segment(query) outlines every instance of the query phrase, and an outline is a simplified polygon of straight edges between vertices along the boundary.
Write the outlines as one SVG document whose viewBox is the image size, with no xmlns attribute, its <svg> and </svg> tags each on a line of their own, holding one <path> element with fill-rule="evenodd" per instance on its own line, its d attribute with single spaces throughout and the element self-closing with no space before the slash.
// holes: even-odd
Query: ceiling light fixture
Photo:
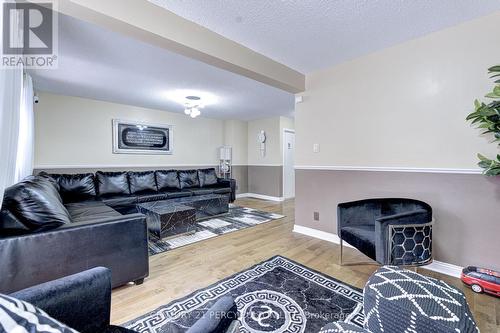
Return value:
<svg viewBox="0 0 500 333">
<path fill-rule="evenodd" d="M 199 109 L 204 107 L 199 96 L 194 96 L 190 95 L 185 97 L 185 109 L 184 111 L 186 115 L 190 115 L 192 117 L 190 118 L 195 118 L 201 114 L 201 113 Z"/>
<path fill-rule="evenodd" d="M 206 92 L 190 90 L 175 90 L 166 93 L 167 98 L 184 106 L 184 113 L 194 118 L 198 117 L 201 113 L 200 109 L 204 108 L 205 106 L 213 104 L 217 102 L 218 98 L 211 94 Z"/>
</svg>

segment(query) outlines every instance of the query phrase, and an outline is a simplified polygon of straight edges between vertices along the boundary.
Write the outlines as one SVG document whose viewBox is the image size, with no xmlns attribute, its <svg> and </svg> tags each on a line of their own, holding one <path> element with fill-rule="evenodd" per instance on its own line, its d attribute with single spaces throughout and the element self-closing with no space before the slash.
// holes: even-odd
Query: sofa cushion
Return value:
<svg viewBox="0 0 500 333">
<path fill-rule="evenodd" d="M 197 170 L 179 170 L 178 173 L 180 185 L 181 190 L 182 189 L 196 187 L 200 187 L 200 183 L 198 178 L 198 174 Z"/>
<path fill-rule="evenodd" d="M 341 228 L 340 233 L 341 239 L 345 241 L 359 250 L 371 259 L 375 260 L 376 256 L 375 245 L 375 225 L 358 225 L 351 227 L 345 227 Z"/>
<path fill-rule="evenodd" d="M 205 195 L 214 193 L 214 190 L 212 189 L 199 189 L 194 188 L 189 190 L 193 193 L 193 195 L 199 196 L 200 195 Z"/>
<path fill-rule="evenodd" d="M 112 208 L 108 206 L 102 202 L 93 200 L 94 201 L 87 201 L 75 203 L 70 203 L 65 206 L 67 209 L 71 217 L 72 223 L 85 222 L 110 218 L 114 217 L 121 216 L 121 214 Z"/>
<path fill-rule="evenodd" d="M 181 189 L 177 170 L 156 170 L 155 173 L 157 184 L 158 189 L 159 191 L 163 191 L 175 189 Z"/>
<path fill-rule="evenodd" d="M 188 197 L 193 195 L 193 193 L 189 190 L 174 190 L 170 191 L 163 192 L 161 193 L 167 194 L 169 199 L 172 198 Z"/>
<path fill-rule="evenodd" d="M 145 194 L 150 193 L 157 192 L 157 186 L 154 171 L 145 171 L 143 172 L 128 172 L 129 181 L 130 189 L 131 194 Z"/>
<path fill-rule="evenodd" d="M 6 189 L 4 195 L 2 210 L 7 210 L 21 222 L 25 228 L 33 232 L 53 229 L 70 222 L 70 215 L 64 206 L 57 190 L 53 183 L 45 177 L 31 176 L 24 180 Z"/>
<path fill-rule="evenodd" d="M 214 188 L 213 191 L 214 194 L 224 194 L 231 193 L 231 188 L 227 187 L 224 187 L 220 188 Z"/>
<path fill-rule="evenodd" d="M 133 206 L 137 203 L 138 197 L 135 195 L 127 195 L 121 194 L 119 195 L 114 195 L 101 197 L 102 202 L 111 207 L 116 209 L 125 207 L 126 206 Z"/>
<path fill-rule="evenodd" d="M 49 174 L 44 171 L 41 172 L 36 175 L 43 178 L 46 178 L 52 182 L 58 191 L 60 190 L 58 179 L 59 174 Z"/>
<path fill-rule="evenodd" d="M 49 174 L 52 178 L 56 179 L 59 186 L 59 192 L 64 203 L 83 201 L 96 198 L 95 178 L 92 173 L 87 173 L 85 174 Z"/>
<path fill-rule="evenodd" d="M 126 172 L 104 172 L 98 171 L 96 174 L 96 180 L 97 180 L 99 196 L 122 195 L 126 195 L 130 194 L 128 179 Z"/>
<path fill-rule="evenodd" d="M 146 194 L 138 195 L 137 198 L 137 202 L 140 203 L 154 201 L 166 200 L 168 197 L 168 193 L 157 193 L 153 194 Z"/>
<path fill-rule="evenodd" d="M 205 169 L 199 169 L 198 171 L 198 175 L 200 186 L 201 187 L 212 186 L 217 184 L 218 182 L 218 178 L 216 173 L 215 168 L 209 168 Z"/>
</svg>

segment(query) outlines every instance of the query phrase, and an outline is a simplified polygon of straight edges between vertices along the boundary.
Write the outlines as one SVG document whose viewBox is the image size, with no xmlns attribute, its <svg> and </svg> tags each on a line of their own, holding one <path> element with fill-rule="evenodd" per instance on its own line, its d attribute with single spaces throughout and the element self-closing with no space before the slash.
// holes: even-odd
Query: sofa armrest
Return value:
<svg viewBox="0 0 500 333">
<path fill-rule="evenodd" d="M 218 178 L 218 183 L 219 185 L 223 185 L 225 187 L 229 187 L 231 190 L 230 202 L 234 202 L 236 198 L 236 180 L 234 179 L 230 179 Z"/>
<path fill-rule="evenodd" d="M 209 310 L 204 313 L 202 318 L 195 322 L 193 326 L 186 331 L 186 333 L 226 333 L 233 332 L 235 328 L 239 328 L 238 315 L 237 308 L 234 299 L 230 296 L 223 296 L 211 306 Z"/>
<path fill-rule="evenodd" d="M 375 259 L 380 263 L 387 264 L 391 264 L 389 261 L 388 245 L 389 237 L 389 226 L 394 225 L 403 225 L 424 224 L 432 221 L 432 213 L 424 209 L 419 209 L 417 210 L 411 211 L 393 215 L 378 218 L 375 222 L 375 241 L 377 258 Z"/>
<path fill-rule="evenodd" d="M 86 221 L 81 221 L 62 225 L 61 227 L 48 231 L 49 232 L 58 230 L 62 230 L 75 229 L 84 227 L 90 227 L 93 225 L 100 225 L 108 223 L 116 222 L 131 221 L 135 221 L 140 222 L 146 219 L 146 215 L 139 213 L 135 213 L 131 214 L 110 217 L 95 219 L 91 217 Z"/>
<path fill-rule="evenodd" d="M 45 311 L 51 316 L 72 328 L 82 333 L 89 333 L 102 332 L 109 326 L 110 320 L 111 292 L 111 274 L 110 270 L 102 267 L 98 267 L 86 271 L 37 285 L 11 294 L 12 297 L 23 300 L 32 304 Z"/>
<path fill-rule="evenodd" d="M 342 203 L 338 204 L 337 209 L 337 234 L 340 235 L 340 229 L 345 226 L 366 225 L 373 225 L 375 220 L 377 216 L 380 216 L 381 209 L 379 200 L 374 200 L 368 199 L 366 200 L 362 200 Z"/>
<path fill-rule="evenodd" d="M 144 279 L 148 274 L 149 269 L 148 256 L 148 236 L 145 216 L 141 214 L 131 214 L 105 220 L 73 223 L 48 231 L 0 239 L 0 271 L 2 275 L 0 282 L 0 292 L 9 293 L 99 266 L 109 268 L 112 272 L 112 287 L 120 286 L 128 282 Z"/>
</svg>

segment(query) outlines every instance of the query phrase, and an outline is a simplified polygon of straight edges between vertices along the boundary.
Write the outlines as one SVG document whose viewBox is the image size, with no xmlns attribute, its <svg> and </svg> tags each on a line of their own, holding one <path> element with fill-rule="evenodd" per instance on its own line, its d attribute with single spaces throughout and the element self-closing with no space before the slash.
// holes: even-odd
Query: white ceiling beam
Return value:
<svg viewBox="0 0 500 333">
<path fill-rule="evenodd" d="M 58 10 L 62 13 L 138 39 L 142 41 L 232 72 L 261 82 L 292 93 L 298 93 L 305 90 L 305 75 L 294 70 L 199 25 L 185 19 L 167 10 L 157 6 L 145 0 L 60 0 Z"/>
</svg>

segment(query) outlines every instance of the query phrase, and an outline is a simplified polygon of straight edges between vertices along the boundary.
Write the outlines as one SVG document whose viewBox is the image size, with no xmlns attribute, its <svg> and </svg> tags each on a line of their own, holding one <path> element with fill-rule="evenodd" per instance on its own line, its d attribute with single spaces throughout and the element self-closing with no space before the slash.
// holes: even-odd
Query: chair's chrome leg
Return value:
<svg viewBox="0 0 500 333">
<path fill-rule="evenodd" d="M 363 262 L 355 262 L 351 263 L 351 262 L 344 263 L 343 260 L 343 241 L 344 240 L 340 239 L 340 246 L 339 265 L 342 266 L 346 266 L 365 265 L 375 265 L 380 266 L 380 264 L 379 263 L 375 261 Z"/>
<path fill-rule="evenodd" d="M 339 265 L 342 266 L 343 264 L 343 259 L 342 261 L 343 257 L 342 259 L 343 255 L 343 241 L 344 240 L 340 239 L 340 256 Z"/>
</svg>

